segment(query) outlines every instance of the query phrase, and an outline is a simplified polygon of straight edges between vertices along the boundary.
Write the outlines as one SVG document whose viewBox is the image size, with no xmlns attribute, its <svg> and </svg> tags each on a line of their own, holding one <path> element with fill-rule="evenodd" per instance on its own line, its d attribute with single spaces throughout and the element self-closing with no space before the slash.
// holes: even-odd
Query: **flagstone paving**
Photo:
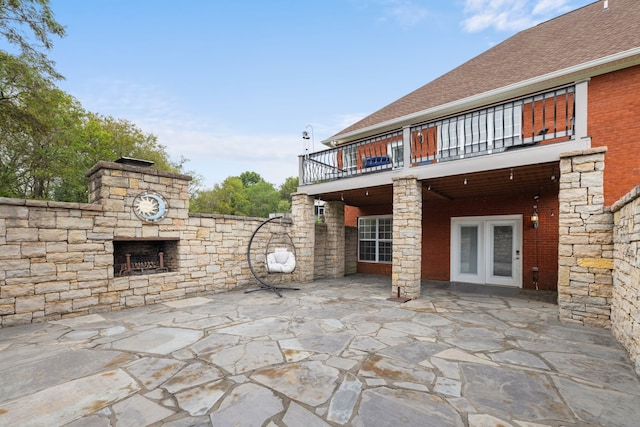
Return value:
<svg viewBox="0 0 640 427">
<path fill-rule="evenodd" d="M 240 290 L 109 313 L 101 313 L 43 323 L 0 329 L 0 426 L 118 426 L 244 426 L 289 427 L 310 426 L 493 426 L 532 427 L 583 426 L 637 426 L 640 418 L 640 382 L 627 355 L 608 331 L 559 322 L 550 293 L 426 282 L 420 299 L 401 304 L 389 300 L 390 278 L 356 275 L 337 280 L 322 280 L 300 286 L 301 291 L 284 291 L 283 299 L 268 291 L 245 294 Z"/>
</svg>

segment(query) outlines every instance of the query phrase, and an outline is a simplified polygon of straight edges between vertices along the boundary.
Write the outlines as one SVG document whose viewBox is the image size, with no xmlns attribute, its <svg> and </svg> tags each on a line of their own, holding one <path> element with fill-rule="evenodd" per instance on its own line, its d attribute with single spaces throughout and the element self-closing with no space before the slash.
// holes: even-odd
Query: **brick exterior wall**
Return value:
<svg viewBox="0 0 640 427">
<path fill-rule="evenodd" d="M 565 321 L 579 323 L 591 326 L 609 327 L 611 318 L 613 253 L 613 216 L 609 208 L 605 207 L 603 190 L 605 147 L 563 154 L 560 163 L 560 222 L 558 298 L 560 318 Z"/>
<path fill-rule="evenodd" d="M 558 277 L 558 196 L 554 193 L 539 193 L 540 198 L 537 202 L 540 224 L 538 229 L 533 229 L 529 220 L 536 202 L 534 198 L 535 194 L 523 194 L 507 197 L 481 198 L 467 199 L 459 201 L 425 200 L 423 204 L 422 243 L 422 261 L 421 274 L 423 279 L 448 281 L 450 277 L 450 250 L 451 218 L 467 216 L 511 215 L 518 214 L 523 215 L 523 280 L 523 289 L 534 289 L 532 268 L 537 266 L 539 270 L 538 277 L 538 290 L 556 290 Z M 357 271 L 361 273 L 391 275 L 391 264 L 358 262 Z M 352 215 L 355 210 L 360 215 L 378 215 L 391 214 L 391 206 L 376 206 L 359 209 L 351 209 Z"/>
<path fill-rule="evenodd" d="M 526 194 L 510 197 L 480 198 L 448 201 L 430 200 L 424 204 L 422 277 L 426 279 L 449 281 L 450 274 L 451 217 L 509 215 L 522 214 L 523 220 L 522 274 L 523 289 L 535 289 L 532 271 L 533 267 L 538 267 L 538 289 L 555 290 L 557 285 L 558 223 L 558 204 L 557 195 L 552 193 L 540 193 L 537 203 L 534 199 L 535 194 Z M 536 204 L 540 219 L 538 230 L 532 227 L 530 220 L 534 205 Z"/>
<path fill-rule="evenodd" d="M 589 82 L 588 127 L 588 133 L 592 139 L 592 147 L 607 147 L 607 167 L 604 176 L 605 205 L 610 206 L 638 184 L 640 180 L 640 149 L 638 149 L 638 135 L 640 135 L 640 121 L 636 115 L 640 108 L 640 65 L 633 67 L 595 77 Z"/>
<path fill-rule="evenodd" d="M 640 301 L 638 297 L 640 293 L 640 184 L 612 206 L 614 214 L 614 262 L 612 308 L 611 318 L 612 322 L 612 331 L 617 340 L 626 348 L 635 364 L 636 372 L 640 375 Z"/>
</svg>

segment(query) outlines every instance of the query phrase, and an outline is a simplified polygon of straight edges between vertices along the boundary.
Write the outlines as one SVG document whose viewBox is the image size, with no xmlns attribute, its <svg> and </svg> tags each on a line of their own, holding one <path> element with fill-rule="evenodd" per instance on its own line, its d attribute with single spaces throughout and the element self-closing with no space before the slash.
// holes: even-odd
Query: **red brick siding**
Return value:
<svg viewBox="0 0 640 427">
<path fill-rule="evenodd" d="M 450 248 L 451 218 L 465 216 L 511 215 L 519 214 L 523 215 L 523 241 L 522 254 L 523 258 L 522 275 L 524 288 L 534 288 L 532 268 L 536 266 L 539 268 L 538 279 L 538 288 L 552 290 L 557 289 L 558 253 L 558 200 L 556 194 L 541 194 L 537 203 L 540 222 L 538 230 L 532 227 L 530 219 L 535 201 L 532 194 L 508 199 L 492 198 L 467 199 L 458 201 L 427 201 L 423 207 L 422 268 L 422 279 L 450 280 Z M 357 272 L 391 275 L 391 264 L 366 263 L 358 262 Z M 365 209 L 352 208 L 349 215 L 344 217 L 391 214 L 391 206 L 378 206 Z"/>
<path fill-rule="evenodd" d="M 434 201 L 424 206 L 422 275 L 423 279 L 450 280 L 450 247 L 451 217 L 506 215 L 523 214 L 522 276 L 524 288 L 534 288 L 532 268 L 536 266 L 539 268 L 538 279 L 538 289 L 557 289 L 558 251 L 558 201 L 556 195 L 542 195 L 537 202 L 540 224 L 537 230 L 532 227 L 530 220 L 535 202 L 532 194 L 515 198 L 504 199 L 494 198 L 484 198 L 446 202 Z"/>
<path fill-rule="evenodd" d="M 411 137 L 412 151 L 412 155 L 417 158 L 421 158 L 434 157 L 437 152 L 437 127 L 426 128 L 419 131 L 414 131 Z"/>
<path fill-rule="evenodd" d="M 544 128 L 548 129 L 549 136 L 556 132 L 568 131 L 571 127 L 570 121 L 574 114 L 574 97 L 571 92 L 570 94 L 557 96 L 556 98 L 548 98 L 544 100 L 538 100 L 532 103 L 528 103 L 523 106 L 522 117 L 522 134 L 523 138 L 534 138 Z M 570 136 L 555 138 L 542 141 L 541 145 L 570 140 Z"/>
<path fill-rule="evenodd" d="M 605 205 L 611 205 L 633 188 L 640 183 L 640 121 L 638 117 L 640 105 L 640 65 L 630 68 L 596 77 L 589 82 L 588 105 L 588 133 L 592 138 L 592 147 L 608 146 L 605 160 L 604 186 L 605 194 Z"/>
</svg>

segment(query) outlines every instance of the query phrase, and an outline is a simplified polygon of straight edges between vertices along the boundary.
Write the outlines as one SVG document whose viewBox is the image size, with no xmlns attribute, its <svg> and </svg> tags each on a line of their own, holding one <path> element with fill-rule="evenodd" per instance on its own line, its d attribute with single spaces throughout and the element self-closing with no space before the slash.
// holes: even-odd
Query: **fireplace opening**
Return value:
<svg viewBox="0 0 640 427">
<path fill-rule="evenodd" d="M 178 258 L 177 254 L 178 240 L 166 240 L 132 239 L 114 241 L 114 276 L 144 275 L 178 271 Z"/>
</svg>

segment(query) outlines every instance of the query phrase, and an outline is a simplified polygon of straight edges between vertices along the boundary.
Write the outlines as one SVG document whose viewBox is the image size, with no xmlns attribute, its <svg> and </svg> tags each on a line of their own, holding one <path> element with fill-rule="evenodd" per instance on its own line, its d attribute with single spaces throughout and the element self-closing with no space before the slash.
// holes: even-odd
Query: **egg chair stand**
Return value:
<svg viewBox="0 0 640 427">
<path fill-rule="evenodd" d="M 268 274 L 291 274 L 295 270 L 296 260 L 295 247 L 291 238 L 287 233 L 272 233 L 265 247 L 266 255 L 266 268 Z M 269 281 L 259 275 L 254 268 L 251 257 L 254 240 L 262 227 L 271 222 L 283 218 L 283 216 L 276 216 L 266 220 L 259 225 L 253 233 L 249 241 L 247 252 L 247 261 L 251 272 L 254 277 L 259 283 L 259 288 L 246 290 L 243 293 L 248 293 L 265 290 L 269 290 L 274 292 L 280 297 L 282 297 L 281 290 L 300 290 L 300 288 L 282 287 L 269 283 Z M 273 252 L 270 252 L 274 234 L 286 236 L 287 246 L 292 249 L 290 250 L 278 246 Z"/>
</svg>

